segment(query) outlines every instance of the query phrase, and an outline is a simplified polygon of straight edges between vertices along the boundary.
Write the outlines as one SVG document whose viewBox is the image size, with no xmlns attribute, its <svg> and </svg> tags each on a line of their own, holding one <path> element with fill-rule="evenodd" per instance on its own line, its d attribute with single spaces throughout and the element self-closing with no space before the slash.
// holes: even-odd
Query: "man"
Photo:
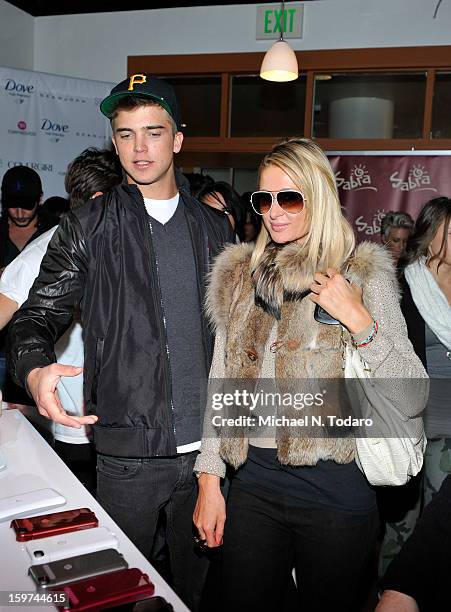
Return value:
<svg viewBox="0 0 451 612">
<path fill-rule="evenodd" d="M 40 233 L 38 226 L 38 207 L 43 195 L 41 179 L 34 170 L 25 166 L 17 166 L 8 170 L 3 177 L 1 189 L 3 214 L 1 222 L 0 267 L 3 268 L 11 262 L 30 241 Z"/>
<path fill-rule="evenodd" d="M 73 209 L 90 199 L 99 196 L 121 182 L 122 178 L 118 166 L 116 156 L 109 150 L 85 149 L 69 166 L 65 179 L 65 186 Z M 6 325 L 19 307 L 26 301 L 30 289 L 39 272 L 40 265 L 49 243 L 57 228 L 56 225 L 32 241 L 5 269 L 0 281 L 0 330 Z M 54 432 L 55 450 L 73 472 L 90 492 L 95 494 L 96 473 L 95 468 L 95 453 L 84 427 L 78 429 L 55 423 Z M 56 344 L 55 351 L 58 360 L 65 364 L 83 366 L 83 351 L 82 330 L 79 322 L 75 320 Z M 62 404 L 68 413 L 81 416 L 83 412 L 83 381 L 81 377 L 65 378 L 58 383 L 58 393 Z"/>
<path fill-rule="evenodd" d="M 7 264 L 13 261 L 26 245 L 48 228 L 44 228 L 38 220 L 38 209 L 43 193 L 41 180 L 37 172 L 25 166 L 17 166 L 8 170 L 3 176 L 1 188 L 2 215 L 0 221 L 0 275 Z M 0 387 L 3 391 L 3 396 L 6 400 L 19 403 L 24 400 L 25 395 L 21 389 L 15 386 L 7 375 L 5 354 L 6 332 L 0 334 Z"/>
<path fill-rule="evenodd" d="M 102 198 L 103 206 L 88 204 L 68 214 L 52 239 L 28 301 L 14 317 L 11 333 L 11 367 L 17 379 L 28 386 L 42 415 L 69 426 L 92 425 L 98 458 L 97 498 L 143 553 L 149 558 L 160 510 L 166 514 L 168 544 L 174 588 L 192 611 L 198 609 L 207 562 L 193 547 L 192 518 L 197 493 L 193 467 L 201 435 L 201 380 L 207 377 L 211 359 L 212 340 L 207 322 L 202 316 L 205 282 L 211 259 L 232 236 L 228 222 L 177 188 L 173 158 L 182 146 L 183 137 L 177 100 L 170 84 L 149 75 L 135 75 L 116 86 L 100 106 L 103 113 L 111 119 L 113 141 L 127 181 Z M 67 416 L 54 391 L 61 375 L 78 376 L 80 369 L 56 364 L 52 345 L 72 321 L 74 305 L 81 303 L 85 347 L 84 394 L 87 417 Z"/>
</svg>

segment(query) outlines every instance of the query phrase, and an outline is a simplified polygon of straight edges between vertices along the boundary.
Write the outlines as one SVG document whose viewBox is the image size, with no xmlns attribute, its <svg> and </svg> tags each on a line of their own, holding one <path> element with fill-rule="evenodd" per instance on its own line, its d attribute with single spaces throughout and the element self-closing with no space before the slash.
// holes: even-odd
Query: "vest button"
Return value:
<svg viewBox="0 0 451 612">
<path fill-rule="evenodd" d="M 254 362 L 258 359 L 258 355 L 255 349 L 248 349 L 244 351 L 248 357 L 250 361 Z"/>
</svg>

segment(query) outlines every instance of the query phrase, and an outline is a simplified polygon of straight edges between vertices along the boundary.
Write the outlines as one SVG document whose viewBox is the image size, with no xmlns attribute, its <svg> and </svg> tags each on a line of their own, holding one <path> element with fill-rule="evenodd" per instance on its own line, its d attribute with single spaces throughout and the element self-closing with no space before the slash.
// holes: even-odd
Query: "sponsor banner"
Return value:
<svg viewBox="0 0 451 612">
<path fill-rule="evenodd" d="M 330 155 L 329 159 L 335 174 L 341 203 L 348 219 L 352 224 L 358 240 L 380 240 L 380 222 L 388 211 L 399 211 L 408 212 L 415 220 L 423 205 L 432 198 L 443 196 L 451 197 L 451 155 L 372 155 L 351 154 Z"/>
<path fill-rule="evenodd" d="M 88 147 L 104 148 L 110 144 L 110 130 L 108 120 L 100 113 L 99 106 L 100 102 L 111 90 L 112 84 L 103 82 L 57 76 L 48 74 L 0 67 L 0 107 L 2 111 L 2 121 L 0 127 L 0 177 L 10 168 L 19 165 L 26 165 L 36 170 L 40 175 L 43 184 L 44 198 L 56 195 L 65 196 L 64 177 L 68 164 L 83 150 Z"/>
</svg>

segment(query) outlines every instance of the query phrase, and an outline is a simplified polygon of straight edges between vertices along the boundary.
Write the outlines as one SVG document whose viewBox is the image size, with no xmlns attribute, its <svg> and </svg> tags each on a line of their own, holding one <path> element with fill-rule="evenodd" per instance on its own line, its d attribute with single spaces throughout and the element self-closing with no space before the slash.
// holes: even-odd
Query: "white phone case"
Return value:
<svg viewBox="0 0 451 612">
<path fill-rule="evenodd" d="M 41 513 L 56 507 L 66 504 L 66 499 L 56 491 L 50 488 L 45 488 L 24 493 L 4 498 L 0 498 L 0 522 L 22 517 L 26 517 L 37 512 Z"/>
<path fill-rule="evenodd" d="M 97 527 L 41 539 L 28 542 L 24 545 L 33 564 L 38 565 L 92 552 L 107 549 L 118 549 L 118 541 L 115 535 L 105 527 Z"/>
</svg>

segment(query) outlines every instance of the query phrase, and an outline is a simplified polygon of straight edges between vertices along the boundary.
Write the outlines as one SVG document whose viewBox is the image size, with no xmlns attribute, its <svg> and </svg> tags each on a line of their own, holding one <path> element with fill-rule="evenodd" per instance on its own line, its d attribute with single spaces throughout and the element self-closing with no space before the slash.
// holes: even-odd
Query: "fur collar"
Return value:
<svg viewBox="0 0 451 612">
<path fill-rule="evenodd" d="M 252 278 L 255 293 L 256 303 L 273 316 L 280 319 L 280 310 L 284 301 L 301 300 L 308 292 L 309 285 L 313 282 L 314 270 L 308 269 L 300 255 L 298 245 L 291 243 L 282 247 L 272 245 L 268 246 Z M 207 316 L 215 329 L 226 326 L 234 294 L 238 291 L 244 275 L 250 274 L 249 267 L 253 244 L 230 245 L 217 257 L 209 279 L 206 302 Z M 396 274 L 391 257 L 387 250 L 379 244 L 367 241 L 358 245 L 353 254 L 344 265 L 345 275 L 348 280 L 364 288 L 373 278 L 382 274 L 390 281 L 396 282 Z"/>
</svg>

